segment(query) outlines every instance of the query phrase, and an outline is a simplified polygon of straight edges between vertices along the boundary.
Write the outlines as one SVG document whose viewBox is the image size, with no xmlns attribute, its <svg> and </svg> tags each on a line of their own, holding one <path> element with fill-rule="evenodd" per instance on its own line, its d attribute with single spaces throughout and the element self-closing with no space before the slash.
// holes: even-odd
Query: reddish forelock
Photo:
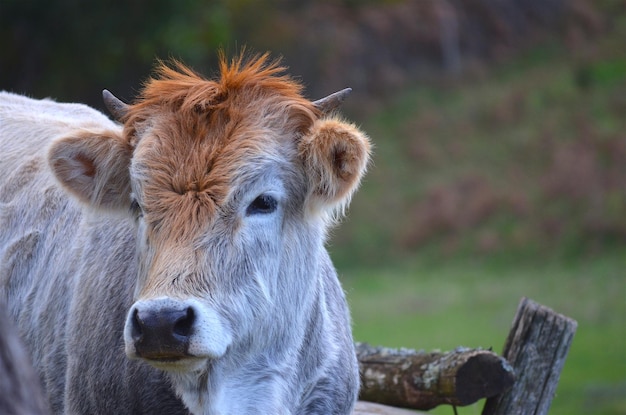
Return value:
<svg viewBox="0 0 626 415">
<path fill-rule="evenodd" d="M 152 217 L 154 223 L 174 231 L 179 239 L 184 239 L 208 221 L 227 194 L 238 173 L 246 170 L 251 152 L 275 151 L 271 135 L 261 133 L 269 128 L 280 128 L 276 136 L 295 136 L 309 129 L 318 113 L 311 102 L 301 96 L 302 86 L 285 74 L 278 61 L 270 61 L 266 54 L 246 61 L 242 55 L 229 62 L 222 56 L 220 66 L 220 77 L 214 80 L 205 79 L 179 62 L 168 64 L 160 63 L 153 78 L 147 81 L 136 102 L 132 104 L 125 120 L 125 133 L 128 140 L 136 146 L 145 127 L 149 126 L 155 147 L 145 154 L 145 169 L 148 179 L 144 197 L 147 211 L 146 217 Z"/>
</svg>

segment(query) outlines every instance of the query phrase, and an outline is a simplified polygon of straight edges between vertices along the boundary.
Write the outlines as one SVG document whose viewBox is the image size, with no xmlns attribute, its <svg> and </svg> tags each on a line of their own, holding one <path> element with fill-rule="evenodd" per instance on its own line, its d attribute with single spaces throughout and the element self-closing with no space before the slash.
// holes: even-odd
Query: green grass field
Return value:
<svg viewBox="0 0 626 415">
<path fill-rule="evenodd" d="M 456 84 L 420 85 L 404 91 L 362 123 L 375 143 L 374 159 L 361 191 L 356 195 L 349 216 L 334 234 L 329 246 L 349 297 L 357 340 L 386 346 L 449 350 L 461 346 L 502 349 L 520 298 L 525 296 L 577 320 L 579 325 L 550 411 L 550 415 L 626 414 L 626 63 L 623 40 L 626 36 L 626 18 L 617 19 L 614 31 L 591 45 L 567 50 L 553 44 L 537 49 L 478 78 Z M 480 414 L 483 402 L 457 410 L 460 415 Z M 439 407 L 431 413 L 452 415 L 451 407 Z"/>
<path fill-rule="evenodd" d="M 626 414 L 626 281 L 624 274 L 626 267 L 626 250 L 612 254 L 576 262 L 558 263 L 494 265 L 487 262 L 458 261 L 434 266 L 417 261 L 384 269 L 354 270 L 341 273 L 353 313 L 355 339 L 375 344 L 430 350 L 450 350 L 458 346 L 493 348 L 497 353 L 501 351 L 519 301 L 523 295 L 577 320 L 579 325 L 550 413 L 555 415 L 598 414 Z M 459 414 L 480 414 L 483 402 L 465 408 L 459 408 Z M 441 407 L 431 411 L 436 414 L 452 414 L 451 408 Z"/>
</svg>

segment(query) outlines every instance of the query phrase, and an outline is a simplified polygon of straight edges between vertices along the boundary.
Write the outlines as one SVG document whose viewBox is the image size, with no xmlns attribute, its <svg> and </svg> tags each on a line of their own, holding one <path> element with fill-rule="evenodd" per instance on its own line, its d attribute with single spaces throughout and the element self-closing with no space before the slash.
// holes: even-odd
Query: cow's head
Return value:
<svg viewBox="0 0 626 415">
<path fill-rule="evenodd" d="M 206 80 L 179 64 L 161 66 L 132 105 L 124 104 L 105 91 L 107 106 L 124 125 L 123 131 L 78 131 L 53 143 L 49 153 L 50 166 L 63 187 L 92 208 L 129 214 L 135 223 L 138 267 L 134 304 L 129 311 L 124 335 L 127 355 L 144 359 L 158 367 L 174 371 L 200 368 L 212 359 L 222 358 L 229 349 L 240 356 L 253 349 L 267 349 L 272 341 L 289 342 L 291 333 L 300 330 L 302 313 L 319 294 L 318 268 L 327 226 L 344 209 L 365 170 L 369 155 L 369 140 L 356 127 L 332 116 L 332 108 L 342 100 L 345 91 L 314 103 L 302 98 L 300 85 L 280 73 L 283 69 L 263 56 L 245 63 L 241 59 L 221 64 L 221 76 L 216 80 Z"/>
</svg>

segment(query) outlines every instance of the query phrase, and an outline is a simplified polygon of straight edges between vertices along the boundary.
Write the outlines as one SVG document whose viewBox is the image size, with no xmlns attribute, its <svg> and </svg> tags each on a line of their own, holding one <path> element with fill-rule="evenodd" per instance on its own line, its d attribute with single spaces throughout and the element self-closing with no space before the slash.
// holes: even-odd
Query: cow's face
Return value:
<svg viewBox="0 0 626 415">
<path fill-rule="evenodd" d="M 223 84 L 195 79 L 207 88 L 203 96 L 191 87 L 175 100 L 147 99 L 129 109 L 124 131 L 78 132 L 55 142 L 50 151 L 50 163 L 61 184 L 83 201 L 97 208 L 120 211 L 131 216 L 136 227 L 138 273 L 136 277 L 135 302 L 129 310 L 124 334 L 127 354 L 167 370 L 182 371 L 203 367 L 208 360 L 219 359 L 230 350 L 239 356 L 252 349 L 267 349 L 269 342 L 289 339 L 290 331 L 298 331 L 301 310 L 314 299 L 317 261 L 329 219 L 346 204 L 365 169 L 369 151 L 368 139 L 354 127 L 335 119 L 321 119 L 313 105 L 295 94 L 295 88 L 278 91 L 260 87 L 253 94 L 243 88 L 225 91 Z"/>
</svg>

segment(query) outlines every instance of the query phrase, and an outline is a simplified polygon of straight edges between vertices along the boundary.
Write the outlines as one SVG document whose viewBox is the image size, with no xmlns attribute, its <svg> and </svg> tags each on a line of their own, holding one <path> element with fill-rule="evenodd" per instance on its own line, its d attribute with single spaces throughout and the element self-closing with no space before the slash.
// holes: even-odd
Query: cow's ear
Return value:
<svg viewBox="0 0 626 415">
<path fill-rule="evenodd" d="M 130 192 L 129 167 L 132 155 L 132 148 L 122 136 L 119 131 L 106 130 L 98 132 L 80 130 L 54 141 L 49 149 L 48 160 L 54 174 L 63 187 L 83 202 L 98 208 L 109 209 L 127 209 L 130 204 Z"/>
<path fill-rule="evenodd" d="M 368 164 L 371 146 L 368 137 L 354 125 L 334 118 L 317 120 L 307 134 L 303 136 L 299 144 L 299 152 L 310 180 L 313 200 L 325 207 L 342 211 L 348 204 L 353 193 L 358 186 Z"/>
</svg>

